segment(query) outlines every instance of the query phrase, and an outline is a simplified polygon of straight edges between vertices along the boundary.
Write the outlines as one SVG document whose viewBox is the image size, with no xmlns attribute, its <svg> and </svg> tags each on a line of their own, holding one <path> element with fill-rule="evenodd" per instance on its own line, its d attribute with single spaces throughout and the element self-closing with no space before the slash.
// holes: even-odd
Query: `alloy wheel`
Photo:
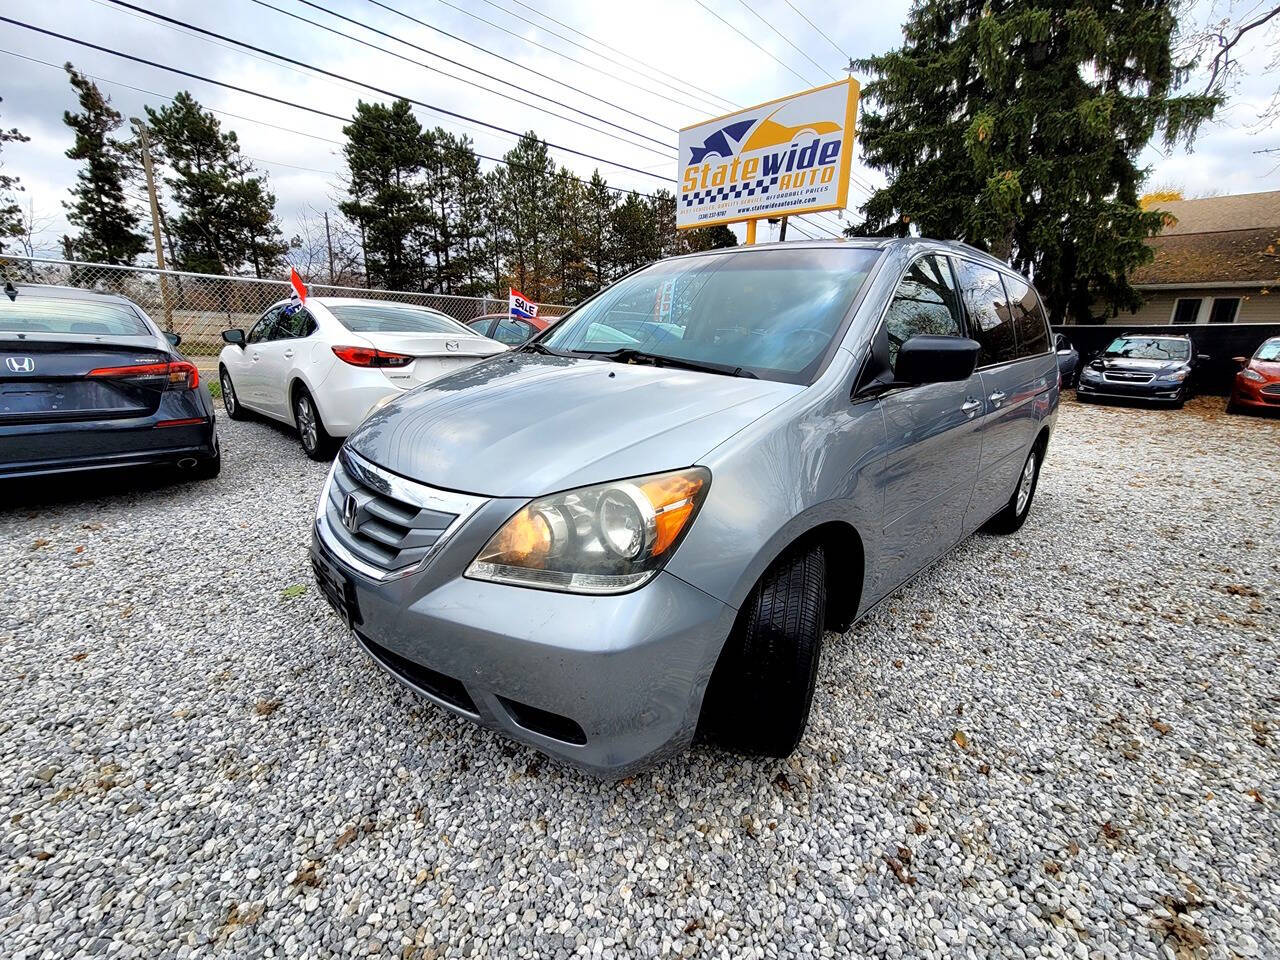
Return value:
<svg viewBox="0 0 1280 960">
<path fill-rule="evenodd" d="M 233 417 L 236 411 L 237 400 L 233 386 L 229 375 L 224 371 L 220 379 L 222 398 L 224 403 L 224 407 L 229 417 Z"/>
<path fill-rule="evenodd" d="M 1029 456 L 1021 475 L 1017 492 L 1015 506 L 1016 514 L 1020 516 L 1026 509 L 1029 503 L 1034 485 L 1036 473 L 1036 459 L 1034 450 Z"/>
<path fill-rule="evenodd" d="M 297 425 L 303 445 L 308 450 L 314 450 L 318 442 L 318 432 L 316 415 L 309 397 L 304 394 L 299 396 L 295 404 Z"/>
</svg>

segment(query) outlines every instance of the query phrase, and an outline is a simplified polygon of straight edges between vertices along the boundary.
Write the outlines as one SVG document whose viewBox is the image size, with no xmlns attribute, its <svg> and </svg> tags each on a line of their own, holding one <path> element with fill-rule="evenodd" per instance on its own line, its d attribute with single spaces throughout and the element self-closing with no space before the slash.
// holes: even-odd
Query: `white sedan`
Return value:
<svg viewBox="0 0 1280 960">
<path fill-rule="evenodd" d="M 319 460 L 331 454 L 337 440 L 348 435 L 374 409 L 389 397 L 508 349 L 504 345 L 480 335 L 437 310 L 395 302 L 351 298 L 309 297 L 303 306 L 296 301 L 281 301 L 266 311 L 247 334 L 238 328 L 222 333 L 226 345 L 219 356 L 219 375 L 224 406 L 230 419 L 244 419 L 251 410 L 295 426 L 306 455 Z"/>
</svg>

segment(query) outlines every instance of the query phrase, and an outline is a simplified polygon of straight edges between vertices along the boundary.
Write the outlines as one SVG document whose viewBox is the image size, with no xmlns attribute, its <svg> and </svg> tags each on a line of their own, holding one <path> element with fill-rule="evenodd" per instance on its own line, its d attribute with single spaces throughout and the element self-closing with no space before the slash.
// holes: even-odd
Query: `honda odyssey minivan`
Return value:
<svg viewBox="0 0 1280 960">
<path fill-rule="evenodd" d="M 779 244 L 703 252 L 656 262 L 606 288 L 528 344 L 407 392 L 373 414 L 346 441 L 325 483 L 315 518 L 312 559 L 319 586 L 370 657 L 402 683 L 445 708 L 596 773 L 614 776 L 687 745 L 699 728 L 728 747 L 779 757 L 795 749 L 806 728 L 825 628 L 842 632 L 908 579 L 977 529 L 1014 533 L 1028 516 L 1058 408 L 1060 381 L 1044 309 L 1030 284 L 1000 261 L 963 245 L 907 238 Z"/>
</svg>

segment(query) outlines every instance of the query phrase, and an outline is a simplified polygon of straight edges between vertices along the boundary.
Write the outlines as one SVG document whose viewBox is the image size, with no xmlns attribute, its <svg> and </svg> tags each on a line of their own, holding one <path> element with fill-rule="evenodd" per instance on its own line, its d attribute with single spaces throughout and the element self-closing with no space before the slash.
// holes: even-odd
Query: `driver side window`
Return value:
<svg viewBox="0 0 1280 960">
<path fill-rule="evenodd" d="M 279 307 L 275 307 L 266 312 L 250 331 L 246 339 L 247 344 L 254 344 L 266 342 L 272 338 L 274 325 L 279 313 Z"/>
<path fill-rule="evenodd" d="M 885 317 L 884 326 L 888 342 L 888 358 L 891 367 L 895 364 L 899 349 L 905 341 L 918 334 L 962 336 L 958 293 L 948 260 L 942 255 L 926 255 L 916 260 L 899 283 Z"/>
</svg>

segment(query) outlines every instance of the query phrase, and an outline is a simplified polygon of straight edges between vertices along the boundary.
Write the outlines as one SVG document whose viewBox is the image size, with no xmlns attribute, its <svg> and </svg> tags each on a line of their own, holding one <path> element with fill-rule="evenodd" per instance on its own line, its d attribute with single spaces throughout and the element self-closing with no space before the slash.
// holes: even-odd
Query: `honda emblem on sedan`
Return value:
<svg viewBox="0 0 1280 960">
<path fill-rule="evenodd" d="M 17 373 L 30 373 L 34 371 L 35 366 L 33 358 L 25 356 L 6 357 L 6 365 L 10 371 Z"/>
<path fill-rule="evenodd" d="M 359 504 L 354 494 L 348 494 L 344 500 L 342 510 L 342 520 L 343 524 L 350 532 L 354 533 L 358 532 L 358 520 Z"/>
<path fill-rule="evenodd" d="M 445 341 L 445 350 L 452 352 L 457 352 L 460 348 L 460 343 L 457 341 Z"/>
</svg>

